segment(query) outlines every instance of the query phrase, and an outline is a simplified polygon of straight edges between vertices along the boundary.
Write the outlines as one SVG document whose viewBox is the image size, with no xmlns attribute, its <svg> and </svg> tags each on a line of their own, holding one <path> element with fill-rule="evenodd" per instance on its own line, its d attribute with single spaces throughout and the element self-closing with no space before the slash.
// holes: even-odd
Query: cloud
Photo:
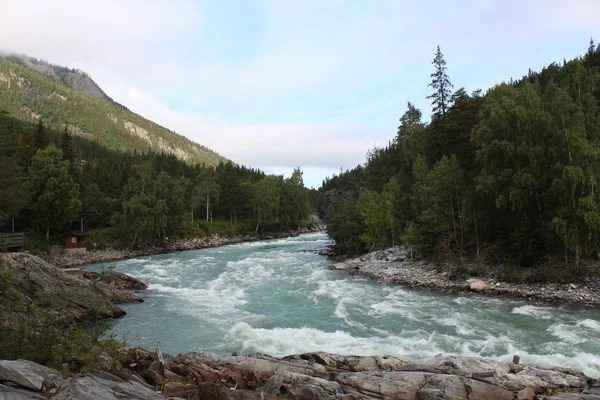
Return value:
<svg viewBox="0 0 600 400">
<path fill-rule="evenodd" d="M 152 61 L 165 56 L 170 42 L 179 39 L 201 21 L 201 11 L 194 2 L 187 0 L 171 0 L 167 2 L 138 0 L 114 0 L 92 1 L 62 0 L 27 0 L 16 2 L 2 1 L 2 23 L 0 29 L 3 50 L 19 53 L 24 53 L 56 63 L 63 63 L 73 67 L 92 66 L 96 69 L 109 68 L 121 72 L 134 71 L 143 69 L 152 69 Z M 151 53 L 153 49 L 158 50 L 161 55 Z"/>
<path fill-rule="evenodd" d="M 1 0 L 0 49 L 26 54 L 87 71 L 111 97 L 140 113 L 240 163 L 284 170 L 297 166 L 313 166 L 314 174 L 353 166 L 364 161 L 364 155 L 374 144 L 385 145 L 393 136 L 408 99 L 422 109 L 425 116 L 430 115 L 427 86 L 435 47 L 440 44 L 447 60 L 451 82 L 470 91 L 526 74 L 528 68 L 538 69 L 554 61 L 583 54 L 590 36 L 600 37 L 597 24 L 600 8 L 598 0 L 468 0 L 423 2 L 392 0 L 369 2 L 342 0 L 310 0 L 294 1 L 272 0 L 113 0 L 95 1 L 63 0 Z"/>
<path fill-rule="evenodd" d="M 376 128 L 367 126 L 334 124 L 312 124 L 304 123 L 237 125 L 214 117 L 207 117 L 190 111 L 174 110 L 165 102 L 156 100 L 151 94 L 132 88 L 127 91 L 127 102 L 132 110 L 143 115 L 151 116 L 152 120 L 211 148 L 236 162 L 251 166 L 287 167 L 304 166 L 322 167 L 337 170 L 341 167 L 351 168 L 364 161 L 367 150 L 375 145 L 384 145 L 391 136 L 388 129 Z"/>
</svg>

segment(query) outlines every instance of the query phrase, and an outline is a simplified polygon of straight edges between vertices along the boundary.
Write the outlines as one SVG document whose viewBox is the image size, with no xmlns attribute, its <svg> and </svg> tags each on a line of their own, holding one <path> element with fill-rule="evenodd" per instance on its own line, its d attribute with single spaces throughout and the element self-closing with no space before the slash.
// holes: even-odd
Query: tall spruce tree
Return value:
<svg viewBox="0 0 600 400">
<path fill-rule="evenodd" d="M 35 129 L 33 139 L 34 137 L 34 144 L 37 150 L 38 149 L 42 149 L 46 147 L 47 143 L 47 136 L 45 128 L 42 120 L 40 119 Z"/>
<path fill-rule="evenodd" d="M 69 173 L 73 176 L 75 176 L 75 158 L 71 142 L 71 135 L 68 129 L 67 125 L 65 125 L 61 139 L 60 146 L 63 153 L 62 160 L 69 162 Z"/>
<path fill-rule="evenodd" d="M 451 96 L 451 90 L 453 87 L 446 72 L 447 69 L 446 62 L 439 46 L 438 45 L 435 57 L 432 63 L 435 67 L 435 72 L 431 74 L 432 81 L 428 86 L 434 88 L 434 93 L 426 98 L 432 99 L 433 110 L 435 114 L 440 114 L 444 118 L 449 107 L 449 103 Z"/>
</svg>

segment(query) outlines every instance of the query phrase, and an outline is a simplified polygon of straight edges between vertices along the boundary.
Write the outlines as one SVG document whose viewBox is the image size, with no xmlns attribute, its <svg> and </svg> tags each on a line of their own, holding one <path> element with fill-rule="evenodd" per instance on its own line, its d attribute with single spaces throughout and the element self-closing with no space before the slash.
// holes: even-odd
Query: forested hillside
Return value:
<svg viewBox="0 0 600 400">
<path fill-rule="evenodd" d="M 410 246 L 415 254 L 431 256 L 440 260 L 465 259 L 503 261 L 528 266 L 558 260 L 575 271 L 584 257 L 597 259 L 600 254 L 600 122 L 600 47 L 592 42 L 582 58 L 551 65 L 539 72 L 530 72 L 520 80 L 502 83 L 483 94 L 479 91 L 468 93 L 462 88 L 453 91 L 453 83 L 447 73 L 445 60 L 439 48 L 434 58 L 430 87 L 434 113 L 430 122 L 425 122 L 421 112 L 410 103 L 400 122 L 396 135 L 385 148 L 370 150 L 365 164 L 327 180 L 320 189 L 319 198 L 321 209 L 331 209 L 327 219 L 329 233 L 336 241 L 340 253 L 358 253 L 394 244 Z M 323 203 L 326 199 L 341 199 L 333 205 Z"/>
<path fill-rule="evenodd" d="M 208 148 L 193 142 L 185 137 L 160 126 L 134 113 L 111 99 L 84 72 L 52 65 L 29 57 L 19 56 L 0 57 L 0 109 L 9 112 L 13 117 L 30 122 L 41 120 L 50 127 L 60 131 L 67 123 L 74 135 L 95 141 L 112 150 L 127 151 L 152 151 L 173 154 L 178 158 L 188 162 L 215 166 L 227 160 Z"/>
<path fill-rule="evenodd" d="M 307 191 L 303 184 L 302 173 L 298 168 L 288 180 L 280 176 L 267 176 L 259 170 L 251 169 L 228 162 L 221 162 L 215 167 L 184 162 L 172 154 L 149 152 L 121 152 L 110 150 L 94 141 L 72 135 L 70 125 L 60 131 L 47 129 L 41 120 L 36 124 L 24 122 L 1 110 L 0 118 L 0 232 L 10 231 L 14 217 L 17 230 L 30 232 L 29 241 L 34 237 L 36 232 L 59 238 L 66 230 L 79 228 L 81 218 L 86 231 L 91 230 L 94 240 L 108 239 L 129 247 L 138 247 L 166 237 L 201 236 L 213 233 L 244 233 L 268 230 L 295 229 L 308 223 L 308 211 Z"/>
</svg>

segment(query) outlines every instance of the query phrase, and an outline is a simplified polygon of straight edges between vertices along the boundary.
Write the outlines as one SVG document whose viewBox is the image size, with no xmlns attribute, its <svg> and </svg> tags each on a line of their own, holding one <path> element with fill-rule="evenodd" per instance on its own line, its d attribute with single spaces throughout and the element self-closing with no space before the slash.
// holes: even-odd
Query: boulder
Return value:
<svg viewBox="0 0 600 400">
<path fill-rule="evenodd" d="M 0 263 L 0 273 L 7 268 L 13 268 L 13 278 L 8 289 L 13 295 L 4 297 L 4 304 L 10 306 L 15 310 L 19 310 L 19 304 L 32 303 L 42 309 L 58 311 L 68 316 L 80 319 L 84 317 L 87 312 L 92 312 L 99 317 L 117 317 L 125 315 L 124 311 L 113 304 L 107 292 L 108 287 L 104 288 L 96 283 L 74 277 L 37 257 L 26 253 L 9 253 L 0 255 L 0 258 L 8 262 Z"/>
<path fill-rule="evenodd" d="M 63 385 L 66 381 L 61 376 L 60 372 L 27 360 L 16 360 L 12 361 L 0 360 L 0 382 L 12 382 L 24 388 L 38 391 L 44 388 L 52 385 L 59 386 Z"/>
<path fill-rule="evenodd" d="M 401 368 L 402 371 L 419 371 L 440 374 L 456 375 L 464 377 L 470 377 L 475 373 L 492 371 L 494 375 L 481 379 L 507 390 L 515 392 L 531 387 L 536 393 L 544 393 L 548 391 L 561 390 L 576 391 L 580 392 L 587 388 L 589 378 L 580 372 L 564 368 L 541 365 L 523 365 L 480 358 L 453 356 L 446 356 L 425 360 L 421 360 L 408 363 Z"/>
<path fill-rule="evenodd" d="M 434 375 L 429 378 L 424 386 L 417 391 L 417 398 L 420 400 L 435 400 L 442 399 L 465 400 L 486 400 L 490 399 L 499 400 L 514 400 L 514 393 L 502 388 L 489 383 L 454 375 Z"/>
<path fill-rule="evenodd" d="M 283 378 L 280 374 L 275 374 L 267 381 L 261 392 L 272 395 L 277 395 L 279 392 L 283 383 Z"/>
<path fill-rule="evenodd" d="M 16 388 L 11 387 L 2 385 L 0 385 L 0 400 L 33 400 L 38 399 L 42 400 L 46 398 L 33 393 Z"/>
<path fill-rule="evenodd" d="M 535 391 L 531 388 L 527 388 L 520 390 L 517 394 L 517 399 L 520 400 L 535 400 L 536 395 Z"/>
<path fill-rule="evenodd" d="M 359 268 L 359 263 L 355 262 L 339 262 L 341 263 L 337 263 L 330 266 L 330 269 L 337 270 L 355 270 Z"/>
<path fill-rule="evenodd" d="M 167 397 L 177 397 L 190 398 L 198 395 L 199 391 L 199 386 L 194 384 L 190 384 L 181 382 L 167 382 L 164 386 L 162 394 Z"/>
<path fill-rule="evenodd" d="M 89 271 L 83 271 L 83 278 L 90 280 L 98 280 L 109 285 L 111 287 L 121 290 L 145 290 L 149 287 L 145 283 L 127 274 L 116 271 L 109 270 L 102 273 L 100 273 Z"/>
<path fill-rule="evenodd" d="M 138 380 L 133 380 L 125 381 L 113 375 L 106 373 L 89 373 L 89 374 L 72 379 L 68 383 L 53 399 L 62 400 L 86 400 L 90 399 L 101 400 L 119 400 L 123 399 L 138 400 L 164 400 L 163 396 L 159 394 L 150 386 L 142 383 Z"/>
<path fill-rule="evenodd" d="M 312 360 L 316 363 L 332 369 L 358 372 L 362 371 L 399 370 L 406 362 L 396 357 L 388 356 L 358 356 L 350 355 L 348 356 L 332 354 L 324 352 L 314 352 L 284 357 L 283 360 Z"/>
<path fill-rule="evenodd" d="M 476 280 L 470 283 L 470 289 L 474 291 L 478 291 L 479 292 L 487 290 L 488 287 L 487 287 L 486 283 L 481 280 Z"/>
</svg>

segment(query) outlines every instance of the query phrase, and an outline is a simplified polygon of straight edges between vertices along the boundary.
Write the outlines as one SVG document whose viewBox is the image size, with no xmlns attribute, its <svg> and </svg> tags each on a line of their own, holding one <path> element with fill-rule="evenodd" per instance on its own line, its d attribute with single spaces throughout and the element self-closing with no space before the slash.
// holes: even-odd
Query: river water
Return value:
<svg viewBox="0 0 600 400">
<path fill-rule="evenodd" d="M 432 357 L 439 353 L 489 357 L 507 361 L 515 354 L 520 354 L 522 362 L 550 364 L 575 367 L 594 377 L 600 376 L 600 311 L 567 309 L 475 295 L 463 296 L 437 294 L 426 291 L 387 286 L 327 269 L 328 259 L 316 252 L 331 243 L 325 233 L 309 233 L 298 237 L 237 244 L 216 248 L 188 251 L 88 266 L 87 270 L 102 271 L 110 265 L 149 284 L 149 290 L 140 293 L 146 302 L 121 306 L 129 314 L 115 322 L 112 334 L 130 344 L 152 349 L 159 345 L 163 351 L 172 354 L 195 350 L 204 350 L 221 354 L 261 352 L 277 356 L 319 350 L 341 354 L 376 355 L 390 354 L 406 359 Z"/>
</svg>

